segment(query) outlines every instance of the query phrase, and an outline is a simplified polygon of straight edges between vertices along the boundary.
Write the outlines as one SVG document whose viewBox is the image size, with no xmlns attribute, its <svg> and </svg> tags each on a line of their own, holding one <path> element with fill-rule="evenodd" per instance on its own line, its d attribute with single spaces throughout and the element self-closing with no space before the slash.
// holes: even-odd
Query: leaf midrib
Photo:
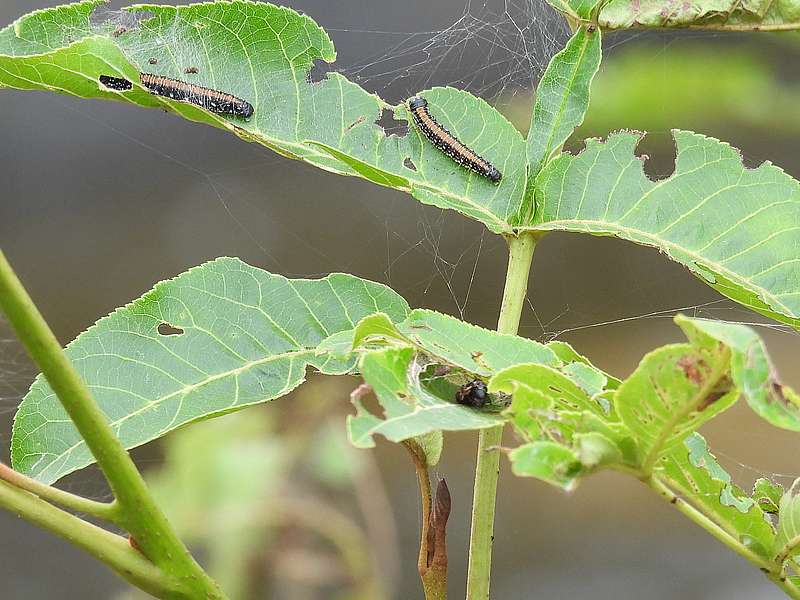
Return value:
<svg viewBox="0 0 800 600">
<path fill-rule="evenodd" d="M 717 363 L 703 385 L 681 409 L 673 413 L 663 425 L 643 464 L 642 471 L 647 476 L 651 475 L 660 453 L 669 439 L 674 433 L 679 423 L 686 419 L 711 392 L 725 375 L 726 369 L 729 365 L 731 352 L 726 345 L 723 351 L 717 358 Z"/>
<path fill-rule="evenodd" d="M 553 153 L 552 142 L 561 123 L 571 91 L 572 91 L 589 44 L 590 38 L 584 35 L 584 40 L 580 52 L 572 69 L 571 75 L 566 88 L 569 92 L 562 95 L 562 99 L 559 105 L 558 115 L 550 129 L 550 134 L 548 137 L 543 156 L 539 158 L 538 171 L 535 173 L 530 173 L 527 177 L 536 177 Z"/>
<path fill-rule="evenodd" d="M 114 421 L 108 421 L 111 427 L 118 427 L 131 418 L 139 415 L 164 402 L 178 395 L 186 395 L 206 385 L 232 376 L 237 377 L 242 373 L 254 367 L 269 363 L 277 360 L 286 359 L 290 360 L 299 356 L 312 353 L 314 349 L 303 348 L 301 349 L 274 355 L 246 363 L 240 367 L 209 376 L 198 382 L 184 386 L 166 395 L 150 401 L 142 407 Z M 58 454 L 47 453 L 55 458 L 40 473 L 44 473 L 58 458 L 69 454 L 86 442 L 82 439 Z M 23 460 L 31 454 L 25 454 L 17 460 Z"/>
</svg>

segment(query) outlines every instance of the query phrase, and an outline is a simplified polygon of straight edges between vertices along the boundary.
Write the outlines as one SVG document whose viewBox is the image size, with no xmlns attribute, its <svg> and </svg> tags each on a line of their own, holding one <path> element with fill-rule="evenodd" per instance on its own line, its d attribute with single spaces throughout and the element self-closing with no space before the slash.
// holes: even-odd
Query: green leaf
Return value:
<svg viewBox="0 0 800 600">
<path fill-rule="evenodd" d="M 451 316 L 428 310 L 418 309 L 411 312 L 406 320 L 397 327 L 409 342 L 415 345 L 428 355 L 434 357 L 439 363 L 451 365 L 472 373 L 488 377 L 505 368 L 520 363 L 534 363 L 554 366 L 562 364 L 553 351 L 542 344 L 523 337 L 503 334 L 464 322 Z"/>
<path fill-rule="evenodd" d="M 592 20 L 593 15 L 597 7 L 601 6 L 605 0 L 547 0 L 550 5 L 558 11 L 562 13 L 572 21 L 588 21 Z"/>
<path fill-rule="evenodd" d="M 521 362 L 561 367 L 562 362 L 551 349 L 540 343 L 516 336 L 500 334 L 430 310 L 416 309 L 404 320 L 394 324 L 388 315 L 375 314 L 362 319 L 351 335 L 352 347 L 363 354 L 360 370 L 364 380 L 372 386 L 383 410 L 382 418 L 366 409 L 359 397 L 353 399 L 358 413 L 348 420 L 351 441 L 360 448 L 374 446 L 373 435 L 378 432 L 394 442 L 442 430 L 466 430 L 490 427 L 503 422 L 502 417 L 454 403 L 458 385 L 442 377 L 422 375 L 430 364 L 463 373 L 463 384 L 476 376 L 488 378 L 502 369 Z M 341 348 L 343 341 L 336 341 L 337 347 Z"/>
<path fill-rule="evenodd" d="M 600 394 L 605 390 L 608 383 L 608 378 L 605 373 L 594 367 L 585 364 L 581 362 L 574 362 L 564 367 L 562 371 L 585 391 L 592 396 Z"/>
<path fill-rule="evenodd" d="M 354 359 L 317 354 L 316 348 L 327 336 L 353 328 L 362 317 L 380 310 L 400 321 L 409 312 L 405 301 L 388 287 L 348 275 L 334 274 L 319 280 L 287 279 L 247 265 L 235 259 L 224 258 L 190 270 L 171 280 L 161 282 L 139 299 L 97 322 L 67 347 L 67 354 L 86 382 L 125 448 L 132 448 L 159 437 L 184 424 L 233 411 L 285 395 L 304 381 L 307 365 L 329 374 L 346 373 L 354 367 Z M 48 483 L 93 462 L 93 458 L 45 380 L 39 376 L 23 400 L 16 415 L 12 440 L 12 459 L 15 469 Z"/>
<path fill-rule="evenodd" d="M 739 487 L 732 483 L 730 475 L 721 467 L 709 451 L 705 440 L 700 434 L 694 433 L 673 449 L 659 462 L 658 477 L 667 479 L 670 487 L 693 505 L 699 505 L 707 515 L 724 530 L 764 558 L 770 558 L 775 533 L 757 502 L 747 496 Z"/>
<path fill-rule="evenodd" d="M 489 391 L 510 394 L 515 394 L 519 387 L 524 386 L 550 400 L 555 410 L 574 411 L 586 411 L 594 414 L 601 418 L 606 418 L 607 414 L 602 404 L 594 398 L 585 390 L 574 379 L 552 367 L 540 364 L 518 364 L 498 372 L 489 382 Z"/>
<path fill-rule="evenodd" d="M 434 431 L 429 433 L 418 436 L 415 438 L 426 459 L 426 463 L 428 467 L 433 467 L 437 465 L 441 457 L 444 441 L 442 431 Z"/>
<path fill-rule="evenodd" d="M 800 493 L 800 479 L 796 479 L 790 488 L 781 498 L 779 508 L 778 516 L 777 535 L 775 540 L 774 553 L 778 562 L 782 562 L 791 557 L 797 555 L 800 548 Z"/>
<path fill-rule="evenodd" d="M 543 166 L 561 147 L 575 129 L 582 123 L 589 105 L 591 83 L 599 67 L 602 53 L 600 29 L 590 31 L 582 26 L 573 36 L 564 49 L 554 56 L 538 84 L 527 143 L 527 156 L 529 164 L 529 186 L 532 190 L 533 181 Z"/>
<path fill-rule="evenodd" d="M 587 367 L 582 363 L 569 363 L 558 370 L 542 365 L 516 365 L 498 373 L 490 380 L 489 391 L 512 394 L 512 403 L 505 413 L 514 425 L 517 433 L 527 442 L 546 441 L 559 444 L 570 451 L 582 465 L 579 471 L 570 473 L 570 481 L 587 474 L 598 468 L 614 464 L 637 465 L 637 451 L 630 432 L 596 395 L 586 390 L 569 375 L 570 368 L 576 365 Z"/>
<path fill-rule="evenodd" d="M 662 347 L 646 355 L 632 375 L 622 383 L 615 395 L 616 411 L 634 435 L 641 453 L 643 472 L 648 473 L 661 455 L 679 444 L 695 429 L 736 402 L 739 391 L 733 385 L 729 377 L 730 352 L 724 347 L 718 347 L 714 353 L 706 353 L 689 344 L 676 344 Z"/>
<path fill-rule="evenodd" d="M 711 351 L 719 343 L 725 344 L 731 351 L 731 375 L 735 384 L 741 391 L 751 408 L 760 416 L 774 426 L 800 432 L 800 402 L 795 392 L 789 387 L 779 383 L 762 340 L 752 329 L 741 324 L 690 318 L 679 315 L 674 319 L 690 340 L 697 346 L 704 346 Z"/>
<path fill-rule="evenodd" d="M 739 151 L 717 140 L 689 132 L 674 131 L 677 148 L 676 169 L 670 177 L 654 183 L 645 175 L 642 162 L 634 153 L 641 134 L 622 132 L 610 135 L 607 141 L 587 140 L 586 149 L 576 157 L 565 153 L 551 161 L 538 176 L 536 192 L 537 213 L 529 227 L 536 230 L 563 230 L 615 236 L 659 249 L 726 296 L 759 312 L 792 325 L 800 325 L 800 262 L 795 253 L 800 241 L 800 184 L 776 167 L 767 162 L 755 169 L 744 168 Z"/>
<path fill-rule="evenodd" d="M 397 442 L 438 431 L 470 430 L 496 426 L 504 421 L 496 414 L 483 413 L 455 403 L 452 397 L 448 399 L 442 398 L 427 390 L 414 370 L 415 365 L 416 349 L 410 346 L 402 347 L 392 347 L 367 353 L 361 358 L 360 371 L 365 381 L 371 386 L 383 409 L 382 417 L 377 416 L 365 408 L 360 399 L 353 398 L 357 413 L 348 417 L 348 429 L 351 441 L 355 446 L 367 448 L 375 445 L 373 435 L 381 434 L 391 441 Z"/>
<path fill-rule="evenodd" d="M 567 490 L 573 489 L 576 483 L 582 467 L 581 463 L 578 457 L 572 450 L 554 442 L 538 441 L 518 447 L 510 452 L 512 471 L 515 475 L 520 476 L 534 477 Z"/>
<path fill-rule="evenodd" d="M 772 514 L 777 514 L 779 511 L 780 500 L 784 493 L 783 487 L 779 484 L 774 483 L 766 478 L 759 478 L 754 484 L 752 498 L 765 513 Z"/>
<path fill-rule="evenodd" d="M 580 363 L 596 373 L 592 378 L 598 381 L 601 376 L 605 380 L 604 388 L 615 389 L 621 384 L 621 380 L 608 373 L 602 371 L 596 367 L 585 357 L 577 352 L 568 343 L 560 341 L 553 341 L 546 344 L 546 347 L 552 350 L 563 363 Z M 573 365 L 572 371 L 579 369 Z"/>
<path fill-rule="evenodd" d="M 593 470 L 603 466 L 619 464 L 624 460 L 622 452 L 618 445 L 602 434 L 597 432 L 589 432 L 575 434 L 574 439 L 578 457 L 583 468 L 587 470 Z"/>
<path fill-rule="evenodd" d="M 187 119 L 226 129 L 246 140 L 259 143 L 287 157 L 303 160 L 334 173 L 359 175 L 377 183 L 408 192 L 423 203 L 460 212 L 485 224 L 491 231 L 509 233 L 520 218 L 527 179 L 524 138 L 499 112 L 471 94 L 448 87 L 422 91 L 439 122 L 503 172 L 499 186 L 457 165 L 412 127 L 408 135 L 389 135 L 376 123 L 387 110 L 400 120 L 410 120 L 405 105 L 392 106 L 333 71 L 316 83 L 308 76 L 316 60 L 332 63 L 337 55 L 328 34 L 311 19 L 288 8 L 242 0 L 207 2 L 184 6 L 139 5 L 128 8 L 127 29 L 121 32 L 113 22 L 99 20 L 93 13 L 103 0 L 89 0 L 79 3 L 31 13 L 0 31 L 0 86 L 31 90 L 45 90 L 88 98 L 112 99 L 151 108 L 166 108 Z M 210 113 L 196 106 L 152 95 L 139 83 L 139 71 L 170 77 L 229 93 L 251 103 L 255 112 L 248 121 Z M 110 91 L 98 81 L 101 75 L 121 77 L 134 83 L 130 91 Z"/>
<path fill-rule="evenodd" d="M 796 0 L 786 0 L 779 2 L 773 2 L 766 0 L 695 0 L 691 2 L 673 2 L 666 4 L 661 0 L 611 0 L 600 10 L 599 23 L 605 29 L 627 29 L 637 27 L 660 28 L 664 27 L 726 29 L 737 31 L 746 30 L 784 30 L 800 28 L 800 2 Z"/>
</svg>

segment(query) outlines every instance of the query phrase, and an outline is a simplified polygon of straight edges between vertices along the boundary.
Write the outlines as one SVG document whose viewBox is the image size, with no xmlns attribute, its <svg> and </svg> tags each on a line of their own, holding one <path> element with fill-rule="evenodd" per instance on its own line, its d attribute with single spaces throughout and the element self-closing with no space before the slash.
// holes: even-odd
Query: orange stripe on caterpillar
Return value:
<svg viewBox="0 0 800 600">
<path fill-rule="evenodd" d="M 457 163 L 473 171 L 495 183 L 499 183 L 503 174 L 489 162 L 459 140 L 437 121 L 429 111 L 427 100 L 421 97 L 415 97 L 409 101 L 408 108 L 416 125 L 428 140 Z"/>
<path fill-rule="evenodd" d="M 251 104 L 233 95 L 194 84 L 162 76 L 146 73 L 140 73 L 140 83 L 153 94 L 179 101 L 194 104 L 217 114 L 224 114 L 247 119 L 253 115 L 254 110 Z M 133 86 L 129 80 L 105 75 L 100 75 L 99 80 L 104 86 L 115 91 L 130 91 Z"/>
</svg>

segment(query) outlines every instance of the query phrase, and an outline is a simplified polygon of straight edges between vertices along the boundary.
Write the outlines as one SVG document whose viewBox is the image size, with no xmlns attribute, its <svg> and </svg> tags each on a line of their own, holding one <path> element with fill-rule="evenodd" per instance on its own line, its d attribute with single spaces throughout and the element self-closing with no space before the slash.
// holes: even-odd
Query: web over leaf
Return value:
<svg viewBox="0 0 800 600">
<path fill-rule="evenodd" d="M 287 8 L 244 0 L 196 4 L 182 7 L 139 5 L 128 9 L 133 18 L 129 27 L 117 28 L 106 22 L 95 23 L 93 13 L 103 0 L 85 0 L 80 3 L 32 13 L 0 31 L 0 85 L 22 89 L 42 89 L 89 98 L 115 99 L 151 108 L 163 107 L 188 119 L 227 129 L 249 141 L 257 142 L 285 156 L 303 160 L 336 173 L 361 176 L 380 184 L 407 191 L 424 203 L 456 210 L 485 223 L 492 231 L 507 232 L 520 212 L 526 183 L 525 145 L 522 136 L 500 113 L 475 96 L 449 87 L 420 91 L 443 126 L 499 168 L 504 177 L 498 186 L 460 167 L 417 135 L 389 135 L 376 123 L 387 110 L 408 121 L 406 105 L 391 106 L 338 73 L 330 72 L 320 81 L 311 81 L 310 72 L 316 61 L 333 62 L 337 54 L 327 33 L 308 17 Z M 248 122 L 213 114 L 190 104 L 152 95 L 139 83 L 139 72 L 151 73 L 193 83 L 234 95 L 252 104 L 254 116 Z M 102 75 L 125 79 L 132 83 L 129 90 L 113 90 L 99 82 Z"/>
</svg>

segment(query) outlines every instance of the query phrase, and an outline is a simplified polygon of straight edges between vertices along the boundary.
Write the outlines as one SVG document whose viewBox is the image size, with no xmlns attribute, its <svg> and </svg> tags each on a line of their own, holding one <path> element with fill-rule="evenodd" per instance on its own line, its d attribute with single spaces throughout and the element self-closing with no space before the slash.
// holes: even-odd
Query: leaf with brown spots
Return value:
<svg viewBox="0 0 800 600">
<path fill-rule="evenodd" d="M 794 431 L 800 431 L 800 399 L 793 389 L 781 383 L 768 355 L 763 340 L 750 328 L 740 324 L 677 316 L 676 322 L 695 346 L 699 348 L 704 356 L 718 353 L 720 347 L 727 348 L 731 355 L 731 385 L 738 388 L 751 408 L 761 417 L 775 426 Z"/>
<path fill-rule="evenodd" d="M 739 392 L 731 388 L 728 375 L 729 365 L 729 353 L 725 351 L 709 354 L 702 353 L 697 347 L 690 344 L 676 344 L 660 348 L 646 355 L 634 373 L 619 387 L 614 398 L 617 413 L 636 437 L 642 457 L 642 467 L 647 473 L 651 470 L 660 456 L 679 444 L 702 424 L 728 408 L 735 402 Z"/>
</svg>

